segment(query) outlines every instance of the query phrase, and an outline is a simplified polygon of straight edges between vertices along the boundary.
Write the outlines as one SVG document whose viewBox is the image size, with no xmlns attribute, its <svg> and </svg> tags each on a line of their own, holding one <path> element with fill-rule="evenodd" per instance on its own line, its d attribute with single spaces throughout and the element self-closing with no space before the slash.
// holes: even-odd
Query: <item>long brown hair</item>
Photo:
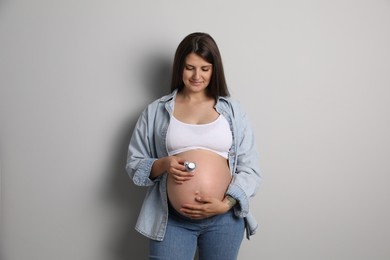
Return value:
<svg viewBox="0 0 390 260">
<path fill-rule="evenodd" d="M 184 88 L 183 77 L 184 64 L 186 58 L 190 53 L 194 53 L 213 65 L 213 71 L 209 86 L 206 88 L 209 94 L 216 99 L 219 96 L 230 96 L 227 86 L 221 56 L 217 45 L 213 38 L 207 33 L 196 32 L 190 34 L 183 39 L 178 46 L 174 58 L 173 68 L 172 72 L 171 91 L 178 89 L 179 92 Z"/>
</svg>

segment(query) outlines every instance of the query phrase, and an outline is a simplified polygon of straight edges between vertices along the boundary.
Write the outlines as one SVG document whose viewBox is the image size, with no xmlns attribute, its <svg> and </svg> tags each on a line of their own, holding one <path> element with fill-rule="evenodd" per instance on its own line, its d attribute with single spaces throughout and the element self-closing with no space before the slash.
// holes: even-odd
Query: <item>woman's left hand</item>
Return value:
<svg viewBox="0 0 390 260">
<path fill-rule="evenodd" d="M 190 218 L 195 219 L 201 219 L 209 217 L 220 214 L 223 214 L 227 212 L 230 208 L 227 204 L 219 199 L 207 197 L 197 196 L 196 201 L 201 203 L 203 204 L 183 204 L 182 208 L 180 210 L 181 213 Z"/>
</svg>

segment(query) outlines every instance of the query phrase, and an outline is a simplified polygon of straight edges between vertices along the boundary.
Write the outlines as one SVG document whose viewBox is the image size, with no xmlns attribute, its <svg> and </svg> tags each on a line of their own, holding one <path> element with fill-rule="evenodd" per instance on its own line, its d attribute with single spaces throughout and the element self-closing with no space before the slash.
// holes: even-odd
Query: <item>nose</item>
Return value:
<svg viewBox="0 0 390 260">
<path fill-rule="evenodd" d="M 200 77 L 200 71 L 197 69 L 195 69 L 193 75 L 193 79 L 199 79 Z"/>
</svg>

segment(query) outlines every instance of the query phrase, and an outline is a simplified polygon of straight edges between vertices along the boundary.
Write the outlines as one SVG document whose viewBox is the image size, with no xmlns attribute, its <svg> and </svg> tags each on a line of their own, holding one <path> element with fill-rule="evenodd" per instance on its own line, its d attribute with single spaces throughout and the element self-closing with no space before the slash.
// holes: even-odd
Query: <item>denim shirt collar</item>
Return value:
<svg viewBox="0 0 390 260">
<path fill-rule="evenodd" d="M 170 93 L 160 98 L 160 102 L 162 102 L 166 103 L 165 106 L 165 107 L 169 113 L 170 114 L 172 114 L 174 109 L 174 101 L 177 95 L 178 91 L 178 89 L 175 89 Z M 220 113 L 225 110 L 223 108 L 221 105 L 221 101 L 228 102 L 229 98 L 227 97 L 219 96 L 218 95 L 216 105 L 215 103 L 214 107 L 218 113 Z"/>
</svg>

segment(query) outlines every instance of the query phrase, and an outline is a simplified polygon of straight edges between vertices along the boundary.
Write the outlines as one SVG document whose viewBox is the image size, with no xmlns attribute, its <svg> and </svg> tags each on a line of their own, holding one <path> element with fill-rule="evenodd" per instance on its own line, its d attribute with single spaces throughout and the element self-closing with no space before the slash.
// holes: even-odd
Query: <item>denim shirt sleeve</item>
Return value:
<svg viewBox="0 0 390 260">
<path fill-rule="evenodd" d="M 237 102 L 232 102 L 233 118 L 233 133 L 235 133 L 235 154 L 233 155 L 235 159 L 232 181 L 226 193 L 239 201 L 239 206 L 235 207 L 235 215 L 242 217 L 246 217 L 249 212 L 249 202 L 250 198 L 254 197 L 260 185 L 262 179 L 259 164 L 259 155 L 256 146 L 255 137 L 248 116 Z"/>
<path fill-rule="evenodd" d="M 151 115 L 150 111 L 153 104 L 147 107 L 142 113 L 138 119 L 132 135 L 128 149 L 127 161 L 126 166 L 126 170 L 130 177 L 136 185 L 141 186 L 151 186 L 155 184 L 155 182 L 159 180 L 159 178 L 152 180 L 149 178 L 152 166 L 155 160 L 157 159 L 153 150 L 153 143 L 150 139 L 154 136 L 149 134 L 153 127 L 149 124 L 152 124 L 153 120 L 150 120 Z"/>
</svg>

